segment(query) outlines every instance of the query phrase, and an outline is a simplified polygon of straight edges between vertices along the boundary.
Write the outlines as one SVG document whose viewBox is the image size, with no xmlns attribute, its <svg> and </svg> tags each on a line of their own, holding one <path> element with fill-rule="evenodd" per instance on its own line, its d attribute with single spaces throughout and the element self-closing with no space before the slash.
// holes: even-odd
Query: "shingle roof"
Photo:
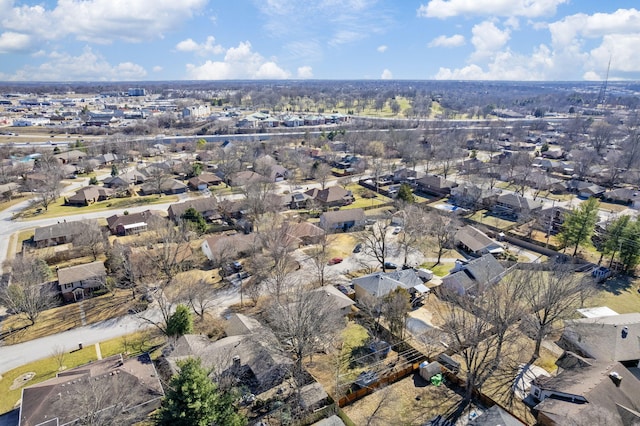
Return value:
<svg viewBox="0 0 640 426">
<path fill-rule="evenodd" d="M 58 269 L 58 281 L 60 285 L 91 279 L 99 279 L 106 276 L 106 271 L 103 262 L 99 261 L 89 263 L 65 268 Z"/>
<path fill-rule="evenodd" d="M 72 238 L 74 236 L 82 233 L 86 226 L 91 223 L 97 224 L 97 220 L 89 220 L 85 221 L 79 221 L 63 222 L 51 225 L 36 228 L 34 234 L 34 240 L 35 242 L 64 237 Z"/>
<path fill-rule="evenodd" d="M 395 290 L 396 288 L 401 287 L 405 289 L 409 289 L 423 283 L 411 268 L 406 270 L 396 271 L 389 273 L 384 273 L 380 272 L 357 278 L 352 281 L 353 285 L 361 288 L 374 297 L 383 297 Z"/>
</svg>

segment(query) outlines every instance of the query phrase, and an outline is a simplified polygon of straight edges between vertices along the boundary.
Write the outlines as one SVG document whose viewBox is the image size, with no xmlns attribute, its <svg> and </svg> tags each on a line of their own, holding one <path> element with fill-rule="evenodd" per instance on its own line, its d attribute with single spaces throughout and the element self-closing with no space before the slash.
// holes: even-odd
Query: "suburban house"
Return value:
<svg viewBox="0 0 640 426">
<path fill-rule="evenodd" d="M 400 168 L 402 169 L 395 170 L 393 174 L 393 181 L 396 183 L 401 183 L 405 182 L 409 183 L 413 183 L 417 180 L 418 174 L 416 170 L 405 168 Z"/>
<path fill-rule="evenodd" d="M 201 243 L 201 248 L 205 256 L 211 261 L 215 263 L 226 260 L 234 260 L 247 254 L 256 246 L 256 236 L 252 234 L 237 233 L 232 235 L 214 235 L 207 238 Z"/>
<path fill-rule="evenodd" d="M 188 185 L 191 189 L 196 190 L 202 190 L 206 189 L 210 186 L 216 186 L 222 183 L 222 179 L 216 175 L 212 173 L 208 172 L 204 172 L 199 175 L 192 178 L 188 180 Z"/>
<path fill-rule="evenodd" d="M 556 363 L 560 372 L 554 377 L 538 377 L 531 384 L 530 393 L 539 425 L 565 425 L 570 420 L 582 424 L 605 424 L 613 426 L 640 424 L 640 344 L 640 313 L 627 314 L 588 318 L 566 321 L 564 332 L 558 344 L 566 350 Z"/>
<path fill-rule="evenodd" d="M 25 387 L 22 392 L 18 426 L 83 424 L 81 423 L 89 414 L 105 421 L 124 412 L 127 416 L 122 418 L 127 424 L 133 424 L 143 420 L 160 406 L 164 392 L 154 365 L 147 353 L 126 359 L 121 354 L 94 361 L 88 364 L 60 372 L 53 378 L 34 385 Z M 91 400 L 91 404 L 86 403 L 87 398 Z M 105 416 L 99 416 L 102 411 Z"/>
<path fill-rule="evenodd" d="M 540 211 L 536 221 L 536 229 L 545 232 L 545 234 L 556 235 L 561 231 L 565 218 L 566 214 L 572 211 L 564 207 L 552 207 Z"/>
<path fill-rule="evenodd" d="M 141 172 L 136 170 L 132 170 L 121 174 L 116 176 L 110 176 L 104 179 L 103 182 L 104 187 L 111 188 L 120 188 L 118 189 L 128 188 L 134 185 L 138 185 L 143 183 L 147 180 L 147 176 Z"/>
<path fill-rule="evenodd" d="M 147 210 L 139 213 L 130 213 L 126 215 L 113 215 L 107 218 L 107 226 L 112 234 L 120 236 L 136 234 L 147 230 L 149 222 L 152 217 L 159 218 L 161 217 L 158 211 Z"/>
<path fill-rule="evenodd" d="M 313 244 L 317 244 L 325 233 L 323 229 L 311 223 L 307 222 L 301 222 L 297 223 L 289 222 L 285 225 L 287 228 L 287 234 L 301 241 L 301 244 L 306 245 Z"/>
<path fill-rule="evenodd" d="M 10 199 L 19 191 L 20 187 L 20 185 L 14 182 L 10 182 L 5 184 L 0 185 L 0 199 Z"/>
<path fill-rule="evenodd" d="M 258 394 L 281 384 L 291 370 L 293 362 L 281 348 L 272 331 L 254 319 L 241 314 L 232 314 L 226 322 L 225 327 L 226 337 L 212 343 L 205 335 L 186 335 L 182 336 L 166 350 L 159 362 L 159 368 L 162 375 L 168 377 L 177 372 L 177 361 L 191 357 L 201 358 L 203 367 L 211 371 L 210 376 L 213 380 L 219 383 L 229 380 L 247 387 L 253 394 Z"/>
<path fill-rule="evenodd" d="M 192 208 L 199 212 L 207 221 L 215 220 L 220 218 L 220 214 L 218 210 L 218 203 L 215 198 L 207 197 L 209 198 L 204 198 L 189 200 L 179 203 L 171 204 L 168 209 L 168 217 L 176 223 L 188 209 Z"/>
<path fill-rule="evenodd" d="M 465 263 L 457 261 L 450 274 L 442 278 L 442 289 L 461 295 L 468 294 L 480 294 L 488 287 L 500 281 L 507 270 L 490 254 L 486 254 L 482 256 Z"/>
<path fill-rule="evenodd" d="M 96 202 L 106 200 L 110 198 L 115 194 L 113 189 L 97 186 L 89 186 L 79 190 L 73 195 L 66 198 L 66 205 L 87 206 Z"/>
<path fill-rule="evenodd" d="M 348 210 L 331 211 L 322 213 L 320 217 L 320 227 L 328 232 L 359 230 L 364 228 L 366 221 L 366 217 L 363 209 L 346 209 Z"/>
<path fill-rule="evenodd" d="M 489 253 L 494 255 L 498 255 L 504 253 L 504 248 L 502 244 L 494 240 L 478 229 L 470 225 L 468 225 L 458 230 L 454 237 L 454 243 L 465 251 L 476 256 L 481 256 Z"/>
<path fill-rule="evenodd" d="M 603 193 L 602 198 L 604 201 L 623 204 L 627 205 L 635 210 L 640 209 L 640 192 L 632 188 L 618 188 Z"/>
<path fill-rule="evenodd" d="M 60 163 L 65 164 L 70 164 L 77 165 L 79 162 L 87 157 L 87 155 L 85 152 L 77 150 L 71 150 L 63 153 L 55 154 L 54 156 Z"/>
<path fill-rule="evenodd" d="M 246 171 L 238 172 L 233 174 L 229 176 L 228 182 L 230 186 L 244 186 L 265 181 L 265 177 L 253 171 L 248 170 Z"/>
<path fill-rule="evenodd" d="M 384 297 L 399 287 L 406 289 L 410 294 L 425 294 L 430 291 L 424 284 L 417 274 L 414 269 L 404 269 L 388 273 L 378 272 L 353 279 L 352 282 L 355 292 L 356 299 L 360 302 L 371 302 Z"/>
<path fill-rule="evenodd" d="M 311 291 L 321 293 L 326 297 L 322 300 L 326 305 L 334 307 L 338 311 L 344 316 L 350 315 L 352 312 L 352 307 L 355 303 L 353 300 L 339 290 L 333 285 L 326 285 Z"/>
<path fill-rule="evenodd" d="M 155 182 L 147 182 L 141 186 L 141 192 L 145 195 L 157 194 L 159 189 L 161 193 L 168 195 L 175 194 L 179 194 L 187 192 L 188 187 L 183 183 L 175 179 L 170 178 L 162 181 L 159 188 Z"/>
<path fill-rule="evenodd" d="M 71 243 L 74 237 L 82 233 L 88 224 L 93 223 L 97 224 L 97 220 L 89 220 L 85 221 L 78 221 L 66 222 L 66 221 L 51 225 L 35 228 L 33 240 L 37 248 L 40 248 L 57 245 Z"/>
<path fill-rule="evenodd" d="M 515 219 L 516 220 L 529 219 L 542 209 L 542 202 L 537 201 L 512 193 L 500 195 L 497 199 L 493 209 L 493 213 L 499 216 L 503 216 Z"/>
<path fill-rule="evenodd" d="M 98 289 L 104 286 L 106 277 L 106 271 L 103 262 L 99 261 L 63 268 L 57 269 L 58 283 L 62 296 L 65 301 L 77 301 L 91 295 L 93 291 Z"/>
<path fill-rule="evenodd" d="M 421 191 L 431 195 L 442 196 L 448 195 L 453 187 L 457 186 L 457 183 L 448 180 L 440 176 L 434 175 L 426 175 L 416 180 L 417 188 Z"/>
<path fill-rule="evenodd" d="M 352 192 L 345 189 L 339 186 L 333 186 L 323 190 L 315 189 L 311 189 L 305 192 L 304 194 L 311 198 L 316 202 L 323 207 L 335 207 L 348 205 L 354 202 L 354 198 Z"/>
<path fill-rule="evenodd" d="M 458 206 L 466 208 L 475 209 L 489 208 L 494 205 L 501 191 L 497 189 L 492 189 L 476 185 L 472 183 L 463 183 L 456 187 L 451 188 L 450 198 L 450 202 Z"/>
<path fill-rule="evenodd" d="M 580 198 L 598 197 L 604 194 L 606 190 L 604 187 L 593 183 L 576 179 L 572 179 L 567 181 L 563 181 L 553 184 L 551 187 L 552 192 L 557 193 L 576 193 Z"/>
</svg>

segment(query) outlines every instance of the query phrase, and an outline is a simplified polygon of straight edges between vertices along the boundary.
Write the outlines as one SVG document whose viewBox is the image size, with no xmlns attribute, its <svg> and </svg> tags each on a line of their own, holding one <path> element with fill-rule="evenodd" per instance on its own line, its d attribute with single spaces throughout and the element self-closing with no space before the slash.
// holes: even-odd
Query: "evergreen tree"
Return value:
<svg viewBox="0 0 640 426">
<path fill-rule="evenodd" d="M 609 267 L 611 267 L 616 255 L 620 251 L 625 231 L 630 223 L 630 217 L 626 215 L 623 215 L 612 222 L 607 226 L 606 231 L 607 234 L 602 249 L 603 255 L 610 255 Z"/>
<path fill-rule="evenodd" d="M 200 233 L 204 233 L 207 229 L 207 225 L 206 221 L 200 212 L 193 207 L 189 207 L 183 214 L 180 218 L 184 220 L 189 224 L 191 228 Z"/>
<path fill-rule="evenodd" d="M 191 333 L 193 330 L 193 319 L 189 309 L 186 305 L 180 304 L 176 308 L 176 310 L 169 318 L 167 322 L 166 334 L 169 336 L 176 336 L 176 337 Z"/>
<path fill-rule="evenodd" d="M 179 426 L 201 426 L 218 425 L 241 426 L 246 424 L 246 420 L 241 414 L 237 413 L 233 404 L 235 400 L 233 394 L 220 392 L 215 384 L 209 379 L 207 371 L 201 365 L 200 359 L 190 358 L 177 363 L 181 371 L 171 378 L 167 392 L 155 421 L 156 425 Z"/>
<path fill-rule="evenodd" d="M 591 198 L 584 202 L 577 208 L 568 214 L 565 220 L 562 231 L 559 236 L 559 238 L 564 247 L 574 246 L 573 257 L 577 254 L 579 246 L 588 243 L 594 231 L 598 216 L 599 203 L 595 198 Z"/>
<path fill-rule="evenodd" d="M 620 240 L 620 259 L 625 271 L 632 271 L 640 262 L 640 250 L 637 248 L 640 247 L 640 222 L 636 221 L 629 221 L 628 225 L 624 228 L 623 234 Z"/>
<path fill-rule="evenodd" d="M 397 199 L 401 200 L 407 203 L 412 203 L 415 201 L 415 197 L 413 193 L 412 192 L 410 185 L 403 183 L 398 190 Z"/>
<path fill-rule="evenodd" d="M 117 167 L 114 163 L 111 168 L 111 176 L 113 177 L 118 176 L 119 172 Z"/>
</svg>

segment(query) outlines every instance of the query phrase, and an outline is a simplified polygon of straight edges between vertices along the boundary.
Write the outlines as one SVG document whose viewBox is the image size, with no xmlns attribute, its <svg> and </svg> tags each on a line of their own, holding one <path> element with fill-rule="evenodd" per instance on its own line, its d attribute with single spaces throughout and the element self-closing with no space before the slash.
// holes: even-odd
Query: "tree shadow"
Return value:
<svg viewBox="0 0 640 426">
<path fill-rule="evenodd" d="M 633 278 L 627 275 L 620 275 L 607 280 L 600 284 L 600 287 L 604 290 L 610 293 L 615 295 L 619 295 L 628 290 L 632 287 L 633 283 Z"/>
</svg>

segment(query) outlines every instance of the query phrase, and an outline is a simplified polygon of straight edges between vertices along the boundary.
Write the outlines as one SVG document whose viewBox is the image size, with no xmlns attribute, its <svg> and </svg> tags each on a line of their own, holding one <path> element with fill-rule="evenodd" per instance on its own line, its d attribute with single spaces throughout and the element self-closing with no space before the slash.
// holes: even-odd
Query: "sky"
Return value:
<svg viewBox="0 0 640 426">
<path fill-rule="evenodd" d="M 471 80 L 596 81 L 605 79 L 609 67 L 609 80 L 640 80 L 640 55 L 635 53 L 640 41 L 640 2 L 634 0 L 195 0 L 0 0 L 0 81 L 96 81 L 324 79 Z"/>
</svg>

